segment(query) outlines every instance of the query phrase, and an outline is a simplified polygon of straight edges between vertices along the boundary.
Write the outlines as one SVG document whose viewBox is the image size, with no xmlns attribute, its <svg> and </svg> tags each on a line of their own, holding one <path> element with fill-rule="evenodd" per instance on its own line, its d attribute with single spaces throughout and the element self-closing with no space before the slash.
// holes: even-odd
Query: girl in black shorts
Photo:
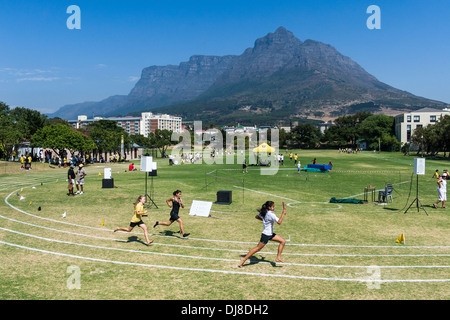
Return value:
<svg viewBox="0 0 450 320">
<path fill-rule="evenodd" d="M 184 205 L 181 198 L 181 190 L 177 190 L 173 192 L 173 197 L 166 200 L 167 205 L 172 208 L 171 212 L 170 213 L 170 220 L 167 222 L 158 222 L 157 220 L 153 227 L 155 228 L 156 226 L 161 225 L 169 226 L 175 221 L 179 222 L 181 234 L 185 237 L 189 236 L 191 234 L 189 233 L 185 233 L 184 230 L 183 226 L 183 222 L 179 216 L 179 212 L 180 206 L 184 209 Z"/>
<path fill-rule="evenodd" d="M 261 239 L 257 246 L 249 251 L 245 257 L 241 259 L 241 261 L 238 267 L 242 268 L 246 260 L 259 251 L 270 241 L 274 241 L 279 242 L 278 252 L 277 253 L 276 262 L 286 262 L 281 259 L 281 254 L 283 250 L 286 240 L 281 237 L 273 232 L 273 223 L 281 224 L 283 220 L 286 213 L 285 207 L 283 202 L 283 211 L 281 217 L 279 218 L 274 214 L 275 206 L 274 201 L 268 201 L 262 205 L 261 209 L 258 210 L 259 214 L 255 218 L 262 221 L 264 229 L 261 235 Z"/>
<path fill-rule="evenodd" d="M 121 231 L 130 232 L 132 231 L 134 227 L 138 226 L 142 228 L 144 230 L 144 234 L 146 239 L 146 245 L 152 244 L 151 243 L 155 240 L 149 240 L 148 234 L 147 227 L 143 221 L 142 220 L 142 216 L 148 213 L 147 212 L 144 208 L 144 205 L 146 201 L 146 196 L 142 195 L 140 195 L 137 199 L 134 204 L 134 213 L 129 226 L 128 228 L 120 227 L 116 227 L 113 232 Z"/>
</svg>

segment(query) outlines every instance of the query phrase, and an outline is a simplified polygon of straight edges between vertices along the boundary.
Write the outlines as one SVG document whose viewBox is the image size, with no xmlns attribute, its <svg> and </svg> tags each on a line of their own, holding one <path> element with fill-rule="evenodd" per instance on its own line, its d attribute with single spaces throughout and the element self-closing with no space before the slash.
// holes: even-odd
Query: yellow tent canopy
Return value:
<svg viewBox="0 0 450 320">
<path fill-rule="evenodd" d="M 275 152 L 276 150 L 277 149 L 273 148 L 266 143 L 262 143 L 261 145 L 253 149 L 253 152 Z"/>
</svg>

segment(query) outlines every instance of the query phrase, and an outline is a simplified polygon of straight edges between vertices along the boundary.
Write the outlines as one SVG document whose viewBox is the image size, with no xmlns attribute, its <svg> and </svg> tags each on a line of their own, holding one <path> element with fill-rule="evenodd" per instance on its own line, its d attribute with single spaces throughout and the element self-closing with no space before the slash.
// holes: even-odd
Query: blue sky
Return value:
<svg viewBox="0 0 450 320">
<path fill-rule="evenodd" d="M 291 31 L 301 40 L 311 39 L 330 44 L 343 54 L 351 58 L 381 81 L 417 95 L 450 103 L 450 1 L 386 0 L 285 1 L 248 0 L 170 1 L 137 0 L 119 1 L 91 0 L 46 0 L 42 1 L 0 0 L 0 100 L 11 106 L 21 106 L 45 112 L 53 112 L 63 105 L 87 101 L 98 101 L 116 94 L 128 94 L 139 78 L 143 68 L 153 65 L 179 64 L 195 54 L 212 55 L 240 54 L 247 48 L 253 46 L 255 40 L 282 26 Z M 377 5 L 381 10 L 381 30 L 369 30 L 365 24 L 370 15 L 366 11 L 369 5 Z M 68 30 L 66 22 L 71 15 L 65 12 L 71 4 L 81 8 L 81 30 Z"/>
</svg>

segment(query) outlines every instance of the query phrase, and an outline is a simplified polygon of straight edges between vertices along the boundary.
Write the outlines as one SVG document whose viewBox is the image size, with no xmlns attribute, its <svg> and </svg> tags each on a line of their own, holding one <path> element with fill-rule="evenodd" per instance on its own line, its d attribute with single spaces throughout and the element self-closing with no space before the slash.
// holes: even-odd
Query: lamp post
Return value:
<svg viewBox="0 0 450 320">
<path fill-rule="evenodd" d="M 422 159 L 424 156 L 424 148 L 423 137 L 423 133 L 421 137 L 422 141 Z"/>
</svg>

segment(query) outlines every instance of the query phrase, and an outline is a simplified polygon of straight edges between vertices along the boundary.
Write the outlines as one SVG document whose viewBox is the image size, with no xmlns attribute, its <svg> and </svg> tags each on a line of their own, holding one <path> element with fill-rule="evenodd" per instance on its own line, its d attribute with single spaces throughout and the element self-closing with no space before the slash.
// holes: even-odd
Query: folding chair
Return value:
<svg viewBox="0 0 450 320">
<path fill-rule="evenodd" d="M 388 202 L 388 198 L 390 198 L 392 203 L 393 203 L 392 190 L 393 192 L 393 185 L 391 184 L 387 184 L 384 190 L 379 191 L 378 198 L 378 202 L 381 202 L 381 198 L 382 198 L 384 203 L 385 199 L 387 203 Z"/>
</svg>

